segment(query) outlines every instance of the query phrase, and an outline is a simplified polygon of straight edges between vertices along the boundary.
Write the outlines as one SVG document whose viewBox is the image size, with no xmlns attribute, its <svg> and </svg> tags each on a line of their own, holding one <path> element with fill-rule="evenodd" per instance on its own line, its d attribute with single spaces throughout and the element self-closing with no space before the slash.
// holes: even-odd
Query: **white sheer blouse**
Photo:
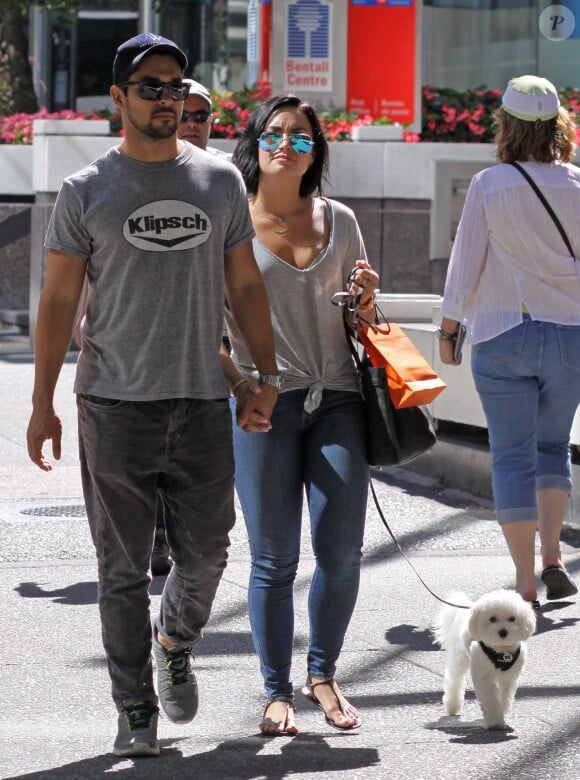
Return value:
<svg viewBox="0 0 580 780">
<path fill-rule="evenodd" d="M 521 173 L 510 165 L 498 164 L 479 173 L 472 178 L 450 259 L 441 312 L 442 316 L 461 321 L 466 320 L 469 342 L 474 343 L 486 341 L 521 323 L 525 309 L 533 319 L 570 325 L 580 325 L 580 169 L 572 164 L 527 162 L 522 164 L 543 193 L 565 229 L 577 260 L 573 261 L 559 232 L 545 208 Z"/>
</svg>

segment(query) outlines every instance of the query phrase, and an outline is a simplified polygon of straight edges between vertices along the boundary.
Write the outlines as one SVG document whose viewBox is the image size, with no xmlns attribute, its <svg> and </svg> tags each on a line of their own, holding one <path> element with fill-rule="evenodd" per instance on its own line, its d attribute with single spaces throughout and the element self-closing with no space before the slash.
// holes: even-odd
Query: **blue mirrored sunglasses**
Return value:
<svg viewBox="0 0 580 780">
<path fill-rule="evenodd" d="M 165 82 L 160 80 L 142 81 L 128 81 L 117 86 L 121 87 L 133 85 L 138 87 L 139 96 L 145 100 L 160 100 L 165 89 L 173 101 L 183 101 L 188 97 L 190 89 L 190 85 L 175 81 Z"/>
<path fill-rule="evenodd" d="M 263 132 L 258 139 L 260 148 L 265 151 L 269 152 L 273 152 L 277 150 L 283 142 L 283 138 L 287 135 L 290 143 L 293 150 L 301 154 L 306 154 L 311 150 L 314 144 L 314 140 L 309 136 L 305 134 L 288 134 L 277 132 Z"/>
</svg>

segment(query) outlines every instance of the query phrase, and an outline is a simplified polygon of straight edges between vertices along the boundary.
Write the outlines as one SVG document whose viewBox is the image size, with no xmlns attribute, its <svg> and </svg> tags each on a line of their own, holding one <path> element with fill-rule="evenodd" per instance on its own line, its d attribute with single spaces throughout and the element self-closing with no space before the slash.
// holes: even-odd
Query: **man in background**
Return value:
<svg viewBox="0 0 580 780">
<path fill-rule="evenodd" d="M 230 160 L 231 155 L 221 150 L 208 146 L 208 142 L 212 124 L 213 105 L 210 93 L 204 85 L 192 79 L 184 79 L 183 83 L 189 85 L 190 89 L 189 96 L 184 102 L 184 107 L 177 134 L 179 139 L 188 141 L 198 147 L 217 157 Z"/>
<path fill-rule="evenodd" d="M 209 90 L 200 82 L 190 79 L 183 79 L 183 84 L 189 86 L 189 96 L 184 100 L 183 110 L 177 132 L 177 138 L 186 141 L 216 157 L 229 160 L 232 155 L 218 149 L 207 146 L 211 129 L 213 106 Z M 166 508 L 161 491 L 158 490 L 156 504 L 156 523 L 155 536 L 151 559 L 151 571 L 154 576 L 163 576 L 169 573 L 172 563 L 166 536 L 165 523 Z"/>
</svg>

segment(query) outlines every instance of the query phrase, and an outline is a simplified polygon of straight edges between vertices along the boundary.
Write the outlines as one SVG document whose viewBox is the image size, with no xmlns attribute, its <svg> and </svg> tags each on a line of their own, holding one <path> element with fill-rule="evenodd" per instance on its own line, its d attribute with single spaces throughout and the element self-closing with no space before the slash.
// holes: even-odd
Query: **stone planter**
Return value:
<svg viewBox="0 0 580 780">
<path fill-rule="evenodd" d="M 110 124 L 109 120 L 88 120 L 84 119 L 50 120 L 41 120 L 33 120 L 33 132 L 35 137 L 41 136 L 107 136 L 110 130 Z"/>
<path fill-rule="evenodd" d="M 0 149 L 0 170 L 2 174 L 0 178 L 0 196 L 33 196 L 32 180 L 33 158 L 33 149 L 31 145 L 19 145 L 1 144 Z"/>
<path fill-rule="evenodd" d="M 351 134 L 353 141 L 370 141 L 374 142 L 401 141 L 403 138 L 403 126 L 395 123 L 390 125 L 357 125 L 352 128 Z"/>
<path fill-rule="evenodd" d="M 121 142 L 121 138 L 108 136 L 110 125 L 109 120 L 35 120 L 33 124 L 34 131 L 32 185 L 35 193 L 56 193 L 60 188 L 63 179 L 79 170 L 113 146 L 117 146 Z"/>
</svg>

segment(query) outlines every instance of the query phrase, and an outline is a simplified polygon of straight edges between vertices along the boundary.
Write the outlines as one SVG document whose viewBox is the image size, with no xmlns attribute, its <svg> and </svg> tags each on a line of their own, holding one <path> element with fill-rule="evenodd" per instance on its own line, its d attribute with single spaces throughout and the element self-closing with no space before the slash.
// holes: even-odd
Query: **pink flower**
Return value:
<svg viewBox="0 0 580 780">
<path fill-rule="evenodd" d="M 445 105 L 442 108 L 442 112 L 444 116 L 445 121 L 449 123 L 453 122 L 456 118 L 457 111 L 455 108 Z"/>
<path fill-rule="evenodd" d="M 469 123 L 468 121 L 468 126 L 471 132 L 475 135 L 479 136 L 485 133 L 485 127 L 474 122 L 470 121 Z"/>
</svg>

